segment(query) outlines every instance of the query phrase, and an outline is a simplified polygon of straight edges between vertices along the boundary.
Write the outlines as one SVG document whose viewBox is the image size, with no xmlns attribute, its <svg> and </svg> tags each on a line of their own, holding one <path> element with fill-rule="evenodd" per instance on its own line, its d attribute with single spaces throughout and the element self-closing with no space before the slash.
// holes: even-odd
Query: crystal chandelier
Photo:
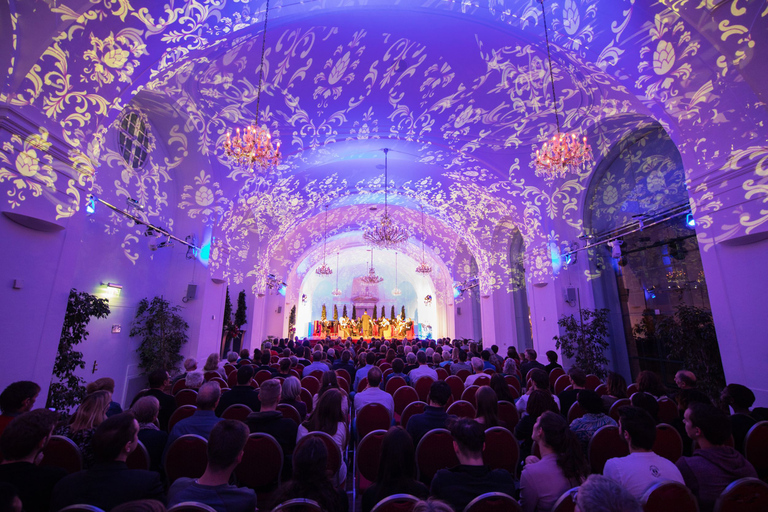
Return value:
<svg viewBox="0 0 768 512">
<path fill-rule="evenodd" d="M 431 273 L 432 269 L 431 266 L 426 263 L 425 254 L 424 243 L 424 239 L 426 235 L 424 216 L 424 209 L 422 205 L 421 211 L 422 229 L 423 233 L 422 240 L 422 256 L 420 264 L 416 267 L 416 272 L 425 276 Z"/>
<path fill-rule="evenodd" d="M 362 277 L 361 279 L 364 283 L 369 285 L 373 284 L 377 284 L 383 281 L 383 278 L 377 275 L 374 268 L 373 263 L 373 249 L 371 249 L 371 263 L 369 269 L 368 274 Z"/>
<path fill-rule="evenodd" d="M 397 286 L 398 279 L 397 276 L 397 251 L 395 254 L 395 288 L 390 292 L 394 296 L 400 296 L 402 292 L 401 291 Z"/>
<path fill-rule="evenodd" d="M 541 0 L 550 76 L 553 98 L 553 103 L 557 129 L 556 133 L 549 142 L 545 142 L 541 148 L 536 150 L 535 169 L 536 176 L 542 177 L 547 181 L 565 177 L 569 173 L 574 172 L 592 160 L 592 149 L 585 136 L 580 140 L 576 134 L 572 133 L 569 135 L 561 134 L 557 106 L 557 98 L 554 81 L 544 4 L 543 0 Z"/>
<path fill-rule="evenodd" d="M 338 273 L 339 265 L 339 252 L 337 252 L 337 259 L 336 280 L 336 288 L 331 292 L 334 297 L 338 297 L 342 295 L 342 291 L 339 289 L 338 284 L 338 279 L 339 271 Z"/>
<path fill-rule="evenodd" d="M 398 247 L 408 240 L 409 234 L 405 228 L 394 224 L 388 213 L 388 148 L 383 148 L 385 159 L 385 181 L 384 185 L 385 199 L 385 212 L 379 224 L 372 228 L 366 229 L 363 235 L 364 240 L 371 245 L 383 249 L 389 249 Z"/>
<path fill-rule="evenodd" d="M 328 210 L 328 206 L 326 203 L 325 208 L 325 221 L 324 236 L 323 259 L 323 264 L 316 269 L 316 274 L 323 276 L 327 276 L 333 274 L 333 270 L 326 264 L 326 256 L 327 234 L 327 224 Z M 338 258 L 337 261 L 338 264 Z"/>
<path fill-rule="evenodd" d="M 249 171 L 265 172 L 278 165 L 281 157 L 280 148 L 280 141 L 272 141 L 271 134 L 267 128 L 259 125 L 259 112 L 264 70 L 266 34 L 269 9 L 269 0 L 266 3 L 260 68 L 255 121 L 241 133 L 240 128 L 236 128 L 236 133 L 233 138 L 228 131 L 224 145 L 224 152 L 231 165 Z"/>
</svg>

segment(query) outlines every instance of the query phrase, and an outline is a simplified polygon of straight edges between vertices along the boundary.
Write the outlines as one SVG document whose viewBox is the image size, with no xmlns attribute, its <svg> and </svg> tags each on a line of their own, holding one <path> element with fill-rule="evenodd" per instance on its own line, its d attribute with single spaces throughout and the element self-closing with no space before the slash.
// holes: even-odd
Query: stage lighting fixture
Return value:
<svg viewBox="0 0 768 512">
<path fill-rule="evenodd" d="M 692 213 L 688 213 L 686 216 L 685 222 L 687 227 L 694 229 L 696 224 Z"/>
<path fill-rule="evenodd" d="M 89 196 L 87 200 L 86 207 L 86 214 L 91 215 L 95 213 L 96 205 L 96 200 L 94 196 Z"/>
</svg>

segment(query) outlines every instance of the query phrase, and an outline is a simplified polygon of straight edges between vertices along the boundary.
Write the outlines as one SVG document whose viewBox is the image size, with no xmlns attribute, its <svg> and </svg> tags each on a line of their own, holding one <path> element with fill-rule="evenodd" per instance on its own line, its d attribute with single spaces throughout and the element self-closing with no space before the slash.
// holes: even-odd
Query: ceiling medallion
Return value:
<svg viewBox="0 0 768 512">
<path fill-rule="evenodd" d="M 396 248 L 406 242 L 409 237 L 408 231 L 404 228 L 394 224 L 388 213 L 388 148 L 383 148 L 385 159 L 385 181 L 384 185 L 385 199 L 385 209 L 384 214 L 380 222 L 372 228 L 366 229 L 363 235 L 364 240 L 370 245 L 383 249 L 391 249 Z"/>
<path fill-rule="evenodd" d="M 557 129 L 556 133 L 549 142 L 545 142 L 541 148 L 536 150 L 535 169 L 536 176 L 542 177 L 547 181 L 565 177 L 568 173 L 577 172 L 579 168 L 592 161 L 592 149 L 585 136 L 581 139 L 574 133 L 568 134 L 561 134 L 557 106 L 557 98 L 554 81 L 544 4 L 543 0 L 541 0 L 550 76 L 553 98 L 553 103 Z"/>
<path fill-rule="evenodd" d="M 342 294 L 342 292 L 339 288 L 338 283 L 339 271 L 338 273 L 339 265 L 339 252 L 337 252 L 337 257 L 336 278 L 336 286 L 334 290 L 330 293 L 335 297 L 340 297 Z"/>
<path fill-rule="evenodd" d="M 397 286 L 398 279 L 397 276 L 397 251 L 395 254 L 395 288 L 390 292 L 394 296 L 400 296 L 402 292 L 401 291 Z"/>
<path fill-rule="evenodd" d="M 235 129 L 237 134 L 233 137 L 227 132 L 223 150 L 231 165 L 249 171 L 266 172 L 278 165 L 281 158 L 280 147 L 280 140 L 273 143 L 271 134 L 267 128 L 259 125 L 259 111 L 265 61 L 265 47 L 269 6 L 269 0 L 266 3 L 260 68 L 256 110 L 256 120 L 241 133 L 239 128 Z"/>
<path fill-rule="evenodd" d="M 432 270 L 431 266 L 426 263 L 425 254 L 424 243 L 424 239 L 426 235 L 424 216 L 424 209 L 422 205 L 421 211 L 422 229 L 423 233 L 422 238 L 422 256 L 420 264 L 416 267 L 416 272 L 424 276 L 430 274 Z"/>
<path fill-rule="evenodd" d="M 327 234 L 327 226 L 328 210 L 328 206 L 326 203 L 325 208 L 325 225 L 324 232 L 323 263 L 316 270 L 316 274 L 322 276 L 328 276 L 333 274 L 333 270 L 326 264 L 326 256 Z M 337 269 L 338 267 L 338 259 L 337 261 Z"/>
<path fill-rule="evenodd" d="M 377 275 L 374 268 L 373 263 L 373 250 L 371 250 L 371 263 L 369 269 L 368 274 L 363 276 L 361 279 L 362 282 L 369 285 L 373 284 L 377 284 L 383 281 L 383 278 Z"/>
</svg>

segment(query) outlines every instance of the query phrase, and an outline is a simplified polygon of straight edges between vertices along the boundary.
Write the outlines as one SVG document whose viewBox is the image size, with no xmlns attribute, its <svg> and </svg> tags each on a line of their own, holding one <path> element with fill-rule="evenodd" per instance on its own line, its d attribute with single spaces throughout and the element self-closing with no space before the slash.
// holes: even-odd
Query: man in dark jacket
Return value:
<svg viewBox="0 0 768 512">
<path fill-rule="evenodd" d="M 283 413 L 276 409 L 281 397 L 281 383 L 275 379 L 270 379 L 262 383 L 260 390 L 261 411 L 251 413 L 246 420 L 251 433 L 259 432 L 268 434 L 275 438 L 282 448 L 284 456 L 283 475 L 283 480 L 289 479 L 292 474 L 292 456 L 296 443 L 298 426 L 293 420 L 283 417 Z"/>
<path fill-rule="evenodd" d="M 724 412 L 712 405 L 694 402 L 689 405 L 684 414 L 684 422 L 687 435 L 699 444 L 699 449 L 695 451 L 691 457 L 681 457 L 676 464 L 682 475 L 686 485 L 697 498 L 701 512 L 711 512 L 718 497 L 729 484 L 738 479 L 746 477 L 758 477 L 755 468 L 735 449 L 725 445 L 731 435 L 731 429 L 728 417 Z"/>
<path fill-rule="evenodd" d="M 144 470 L 129 469 L 125 462 L 129 454 L 137 447 L 139 426 L 131 412 L 125 412 L 111 417 L 100 424 L 93 436 L 92 443 L 96 464 L 90 469 L 69 475 L 58 482 L 53 491 L 51 510 L 59 510 L 72 504 L 86 504 L 95 506 L 105 510 L 110 510 L 118 505 L 131 501 L 145 499 L 153 499 L 165 502 L 165 496 L 162 482 L 158 473 Z"/>
<path fill-rule="evenodd" d="M 253 411 L 259 411 L 260 407 L 259 392 L 250 385 L 250 383 L 254 375 L 253 367 L 249 365 L 241 366 L 237 371 L 237 385 L 228 391 L 223 393 L 216 408 L 216 416 L 220 417 L 229 406 L 236 404 L 240 404 L 248 406 Z"/>
<path fill-rule="evenodd" d="M 451 394 L 450 386 L 444 381 L 434 381 L 431 386 L 428 398 L 428 403 L 423 413 L 412 416 L 409 420 L 406 427 L 413 440 L 414 446 L 418 446 L 419 442 L 424 435 L 431 430 L 437 428 L 445 428 L 449 419 L 456 419 L 453 415 L 449 416 L 446 412 L 446 406 Z"/>
<path fill-rule="evenodd" d="M 159 425 L 161 430 L 168 431 L 168 423 L 171 416 L 176 408 L 176 403 L 174 397 L 164 392 L 163 389 L 170 385 L 170 378 L 168 374 L 165 370 L 160 369 L 152 372 L 148 377 L 148 381 L 150 389 L 143 393 L 138 395 L 134 398 L 134 402 L 143 396 L 153 396 L 158 399 L 160 406 L 160 412 L 158 416 Z"/>
<path fill-rule="evenodd" d="M 537 352 L 533 349 L 530 348 L 525 350 L 525 353 L 527 360 L 521 364 L 520 368 L 523 379 L 527 379 L 527 374 L 531 369 L 538 368 L 543 370 L 545 366 L 537 361 Z"/>
</svg>

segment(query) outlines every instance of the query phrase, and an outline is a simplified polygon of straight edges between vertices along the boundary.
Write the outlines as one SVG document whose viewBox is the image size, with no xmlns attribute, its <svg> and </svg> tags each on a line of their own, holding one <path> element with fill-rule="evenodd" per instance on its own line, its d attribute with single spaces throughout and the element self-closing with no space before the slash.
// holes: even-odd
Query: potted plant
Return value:
<svg viewBox="0 0 768 512">
<path fill-rule="evenodd" d="M 179 313 L 182 308 L 177 305 L 172 305 L 162 297 L 154 297 L 150 302 L 146 297 L 139 302 L 138 309 L 130 331 L 130 337 L 136 337 L 141 340 L 137 351 L 140 360 L 139 365 L 146 375 L 157 369 L 163 369 L 169 372 L 178 368 L 183 358 L 180 352 L 182 347 L 188 340 L 187 332 L 188 324 Z"/>
<path fill-rule="evenodd" d="M 558 324 L 562 330 L 563 334 L 552 337 L 556 342 L 556 348 L 560 349 L 567 358 L 575 357 L 576 365 L 588 374 L 594 374 L 603 379 L 607 372 L 608 359 L 604 354 L 609 345 L 607 340 L 608 330 L 608 309 L 593 309 L 584 308 L 579 311 L 580 315 L 578 319 L 572 315 L 565 315 L 558 320 Z"/>
</svg>

